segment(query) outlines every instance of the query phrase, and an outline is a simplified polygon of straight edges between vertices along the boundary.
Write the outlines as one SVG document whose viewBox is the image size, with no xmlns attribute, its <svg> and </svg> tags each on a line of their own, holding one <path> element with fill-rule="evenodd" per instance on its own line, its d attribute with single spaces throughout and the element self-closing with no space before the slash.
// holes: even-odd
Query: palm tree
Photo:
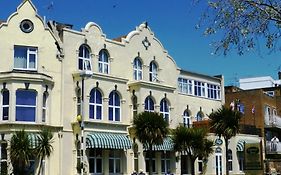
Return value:
<svg viewBox="0 0 281 175">
<path fill-rule="evenodd" d="M 39 131 L 38 140 L 38 144 L 35 149 L 35 154 L 36 156 L 39 160 L 39 166 L 38 175 L 41 173 L 42 165 L 43 165 L 43 161 L 45 158 L 50 156 L 53 150 L 53 145 L 52 147 L 53 139 L 53 135 L 51 131 L 50 133 L 50 130 L 44 128 L 40 133 Z"/>
<path fill-rule="evenodd" d="M 205 161 L 213 151 L 212 147 L 214 142 L 206 138 L 208 133 L 206 129 L 200 128 L 189 128 L 179 125 L 172 133 L 172 139 L 174 143 L 174 150 L 179 152 L 181 154 L 186 154 L 190 157 L 191 163 L 191 171 L 192 175 L 195 175 L 194 165 L 195 161 L 198 157 L 202 157 Z"/>
<path fill-rule="evenodd" d="M 12 163 L 13 169 L 13 173 L 16 175 L 22 175 L 26 174 L 26 168 L 28 167 L 30 158 L 33 156 L 33 151 L 31 148 L 31 143 L 27 133 L 25 130 L 20 130 L 22 131 L 16 131 L 12 136 L 10 143 L 10 158 Z"/>
<path fill-rule="evenodd" d="M 163 143 L 163 139 L 168 135 L 169 131 L 168 127 L 168 123 L 164 120 L 163 116 L 158 113 L 154 112 L 143 112 L 134 117 L 133 122 L 133 129 L 135 133 L 136 138 L 144 145 L 148 146 L 149 160 L 149 175 L 152 175 L 152 149 L 153 145 L 159 145 Z"/>
<path fill-rule="evenodd" d="M 222 106 L 222 107 L 213 112 L 209 115 L 211 127 L 211 129 L 214 129 L 215 134 L 219 136 L 220 138 L 221 136 L 224 138 L 226 154 L 225 155 L 226 171 L 226 175 L 229 175 L 229 171 L 228 156 L 227 151 L 228 153 L 228 141 L 238 133 L 239 133 L 239 123 L 242 116 L 242 115 L 239 111 L 235 110 L 233 110 L 224 106 Z"/>
</svg>

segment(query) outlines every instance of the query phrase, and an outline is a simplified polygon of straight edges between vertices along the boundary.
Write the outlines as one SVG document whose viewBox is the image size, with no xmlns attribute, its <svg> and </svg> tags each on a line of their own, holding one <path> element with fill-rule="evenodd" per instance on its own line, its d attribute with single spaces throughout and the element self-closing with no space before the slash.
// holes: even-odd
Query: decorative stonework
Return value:
<svg viewBox="0 0 281 175">
<path fill-rule="evenodd" d="M 151 47 L 151 44 L 147 38 L 146 36 L 145 38 L 142 42 L 142 43 L 146 49 L 147 50 L 150 45 Z"/>
</svg>

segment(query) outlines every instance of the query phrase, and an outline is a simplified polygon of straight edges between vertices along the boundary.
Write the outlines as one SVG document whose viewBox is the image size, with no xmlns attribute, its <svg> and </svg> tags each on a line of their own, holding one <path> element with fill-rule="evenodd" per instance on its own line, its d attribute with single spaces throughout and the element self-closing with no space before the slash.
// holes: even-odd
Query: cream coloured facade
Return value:
<svg viewBox="0 0 281 175">
<path fill-rule="evenodd" d="M 53 152 L 50 158 L 45 160 L 45 174 L 56 175 L 67 175 L 78 174 L 79 164 L 83 162 L 85 174 L 130 174 L 135 170 L 141 169 L 146 170 L 145 148 L 130 133 L 130 129 L 134 115 L 143 111 L 154 111 L 162 113 L 171 128 L 176 128 L 180 123 L 190 127 L 194 121 L 206 120 L 211 112 L 224 104 L 224 84 L 223 75 L 214 77 L 183 70 L 177 66 L 176 62 L 168 53 L 147 24 L 141 24 L 125 36 L 115 39 L 108 39 L 97 24 L 90 22 L 80 31 L 73 30 L 71 26 L 52 21 L 47 23 L 42 20 L 31 1 L 27 0 L 19 5 L 16 12 L 11 15 L 6 21 L 0 24 L 0 56 L 2 63 L 0 67 L 0 82 L 2 90 L 1 104 L 2 108 L 1 113 L 0 132 L 8 142 L 14 130 L 24 129 L 31 133 L 39 131 L 43 127 L 49 127 L 54 133 Z M 164 144 L 155 148 L 154 161 L 154 173 L 163 174 L 170 172 L 175 174 L 190 173 L 188 166 L 188 157 L 178 157 L 171 147 L 171 141 L 165 140 Z M 220 151 L 211 155 L 207 163 L 206 174 L 221 174 L 217 171 L 221 166 L 224 173 L 224 156 L 221 156 L 222 164 L 218 165 L 216 160 L 217 156 L 226 154 L 222 143 L 213 147 Z M 237 161 L 236 148 L 239 138 L 230 140 L 230 146 L 233 150 L 233 162 Z M 244 174 L 239 168 L 237 162 L 233 167 L 233 174 Z M 201 174 L 201 162 L 196 161 L 196 174 Z M 80 150 L 85 147 L 85 155 L 81 157 Z M 77 122 L 78 115 L 82 116 L 82 123 Z M 242 136 L 256 139 L 260 139 L 254 136 Z M 8 171 L 12 171 L 11 164 Z M 215 140 L 214 135 L 209 136 Z"/>
</svg>

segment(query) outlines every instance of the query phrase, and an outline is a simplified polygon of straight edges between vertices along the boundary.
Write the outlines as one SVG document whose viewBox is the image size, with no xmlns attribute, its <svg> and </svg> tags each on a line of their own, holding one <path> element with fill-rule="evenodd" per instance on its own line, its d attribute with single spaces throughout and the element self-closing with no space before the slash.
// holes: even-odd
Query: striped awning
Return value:
<svg viewBox="0 0 281 175">
<path fill-rule="evenodd" d="M 173 149 L 173 142 L 171 138 L 172 137 L 166 137 L 165 139 L 164 137 L 163 143 L 159 145 L 153 145 L 152 148 L 153 151 L 172 151 Z M 144 145 L 144 149 L 146 152 L 149 148 L 148 147 L 148 145 Z"/>
<path fill-rule="evenodd" d="M 245 141 L 244 140 L 240 140 L 237 142 L 236 149 L 238 152 L 243 152 L 244 150 L 244 145 Z"/>
<path fill-rule="evenodd" d="M 36 148 L 37 145 L 38 147 L 39 141 L 39 135 L 35 133 L 30 133 L 29 132 L 28 137 L 30 141 L 31 148 L 34 148 L 32 149 Z"/>
<path fill-rule="evenodd" d="M 86 138 L 86 147 L 89 148 L 95 148 L 112 149 L 129 149 L 132 147 L 132 143 L 130 139 L 125 134 L 113 133 L 91 132 L 93 133 L 89 133 Z"/>
</svg>

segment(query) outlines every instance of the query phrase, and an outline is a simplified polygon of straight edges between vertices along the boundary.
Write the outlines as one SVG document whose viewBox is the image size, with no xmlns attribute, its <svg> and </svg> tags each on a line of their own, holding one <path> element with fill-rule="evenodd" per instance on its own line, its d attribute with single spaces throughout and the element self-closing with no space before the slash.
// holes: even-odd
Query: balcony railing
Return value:
<svg viewBox="0 0 281 175">
<path fill-rule="evenodd" d="M 279 143 L 274 143 L 270 141 L 266 141 L 266 153 L 269 154 L 281 154 L 281 143 L 277 142 Z"/>
<path fill-rule="evenodd" d="M 265 115 L 265 126 L 268 127 L 274 127 L 281 128 L 281 116 L 273 115 Z"/>
</svg>

